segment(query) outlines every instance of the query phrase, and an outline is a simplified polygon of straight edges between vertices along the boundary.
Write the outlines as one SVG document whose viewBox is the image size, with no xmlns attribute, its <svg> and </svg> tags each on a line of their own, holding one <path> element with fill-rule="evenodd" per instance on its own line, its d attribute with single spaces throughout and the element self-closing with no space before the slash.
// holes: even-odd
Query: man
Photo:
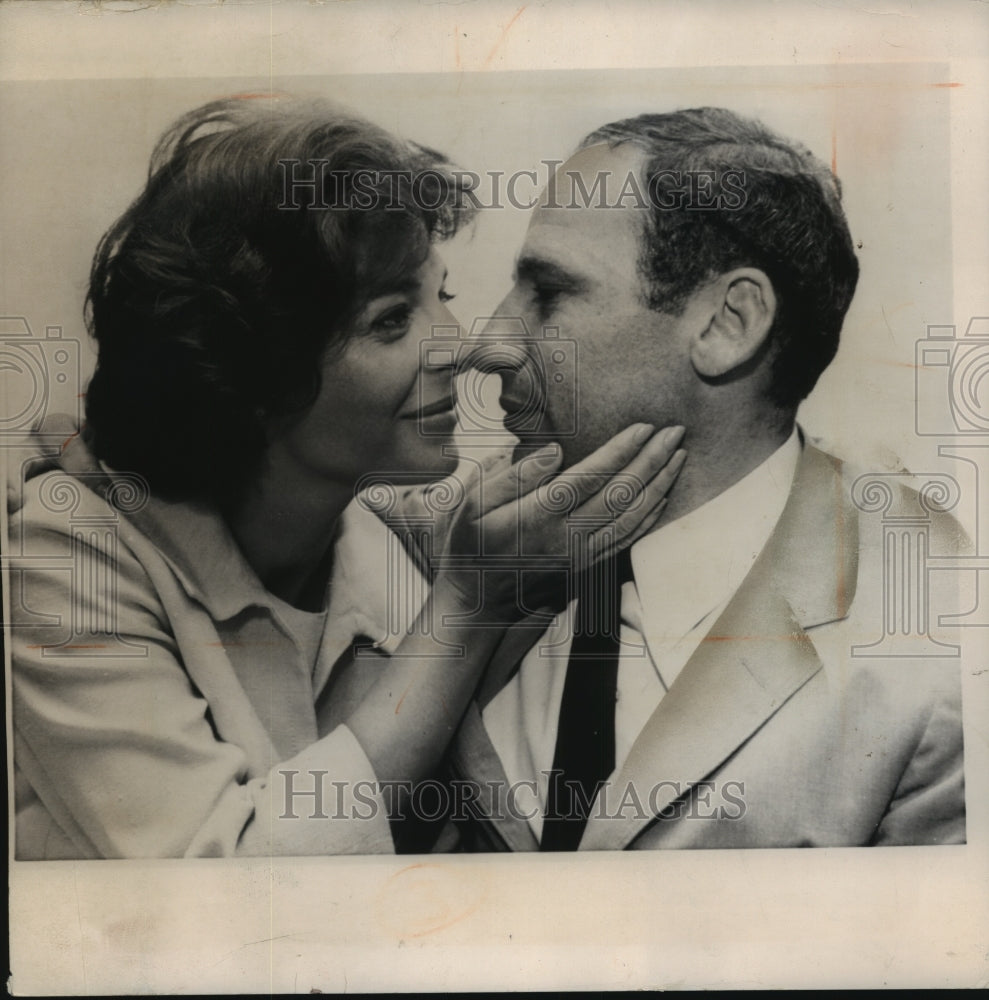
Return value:
<svg viewBox="0 0 989 1000">
<path fill-rule="evenodd" d="M 835 178 L 808 151 L 729 111 L 707 108 L 613 122 L 591 134 L 542 195 L 518 259 L 515 286 L 498 309 L 498 321 L 520 316 L 533 333 L 549 326 L 576 343 L 577 383 L 546 379 L 541 437 L 559 437 L 569 467 L 629 422 L 684 426 L 687 458 L 659 527 L 634 545 L 620 589 L 620 641 L 587 646 L 585 634 L 601 632 L 574 600 L 546 631 L 514 628 L 506 638 L 461 728 L 451 765 L 454 778 L 478 796 L 459 808 L 459 845 L 466 850 L 523 850 L 939 844 L 965 841 L 958 659 L 853 655 L 882 622 L 882 530 L 852 500 L 853 473 L 809 442 L 795 422 L 796 410 L 834 356 L 859 273 Z M 961 531 L 946 514 L 934 513 L 929 551 L 946 555 L 964 543 Z M 503 387 L 509 427 L 531 382 L 532 365 Z M 916 494 L 899 489 L 889 502 L 920 512 Z"/>
</svg>

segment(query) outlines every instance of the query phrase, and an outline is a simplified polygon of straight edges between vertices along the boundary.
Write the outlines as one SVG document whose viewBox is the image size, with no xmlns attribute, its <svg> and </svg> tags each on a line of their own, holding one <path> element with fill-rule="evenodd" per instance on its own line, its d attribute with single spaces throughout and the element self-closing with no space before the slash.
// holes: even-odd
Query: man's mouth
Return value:
<svg viewBox="0 0 989 1000">
<path fill-rule="evenodd" d="M 499 399 L 499 404 L 504 411 L 504 417 L 503 422 L 506 429 L 512 432 L 532 425 L 534 417 L 531 405 L 527 405 L 529 401 L 516 398 L 509 395 L 503 394 Z"/>
<path fill-rule="evenodd" d="M 533 385 L 531 379 L 521 378 L 514 374 L 502 375 L 502 391 L 499 397 L 499 404 L 504 413 L 503 421 L 505 428 L 514 433 L 524 428 L 529 429 L 541 423 L 545 402 L 545 393 L 542 385 Z"/>
</svg>

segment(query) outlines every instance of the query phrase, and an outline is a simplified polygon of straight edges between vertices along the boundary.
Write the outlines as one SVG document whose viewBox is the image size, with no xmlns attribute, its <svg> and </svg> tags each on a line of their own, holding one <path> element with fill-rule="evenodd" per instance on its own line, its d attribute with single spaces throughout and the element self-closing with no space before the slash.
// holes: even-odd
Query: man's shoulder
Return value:
<svg viewBox="0 0 989 1000">
<path fill-rule="evenodd" d="M 840 484 L 840 496 L 834 497 L 847 509 L 855 512 L 859 528 L 859 545 L 882 544 L 883 527 L 913 525 L 927 536 L 930 554 L 964 554 L 973 550 L 971 538 L 955 513 L 961 497 L 959 483 L 949 472 L 916 473 L 891 456 L 871 465 L 858 458 L 845 457 L 823 440 L 806 436 L 801 464 L 814 463 L 829 467 Z M 794 484 L 795 491 L 803 485 L 799 475 Z"/>
<path fill-rule="evenodd" d="M 823 680 L 831 690 L 842 690 L 874 707 L 888 700 L 892 717 L 908 717 L 935 703 L 957 703 L 960 684 L 958 630 L 942 625 L 941 619 L 964 609 L 963 574 L 930 572 L 931 563 L 963 557 L 972 548 L 967 534 L 951 509 L 958 498 L 953 480 L 939 475 L 918 476 L 903 468 L 871 470 L 808 441 L 801 462 L 817 466 L 817 474 L 797 479 L 793 487 L 806 493 L 797 502 L 814 509 L 815 518 L 801 521 L 806 536 L 788 535 L 779 553 L 785 561 L 772 577 L 799 616 L 824 668 Z M 832 613 L 800 616 L 800 610 L 811 603 Z"/>
</svg>

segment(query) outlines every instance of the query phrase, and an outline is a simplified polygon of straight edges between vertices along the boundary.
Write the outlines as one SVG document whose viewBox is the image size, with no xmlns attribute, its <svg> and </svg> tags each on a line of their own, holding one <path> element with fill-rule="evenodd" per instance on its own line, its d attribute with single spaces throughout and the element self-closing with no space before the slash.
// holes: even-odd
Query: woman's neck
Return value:
<svg viewBox="0 0 989 1000">
<path fill-rule="evenodd" d="M 265 587 L 277 597 L 303 610 L 320 610 L 332 567 L 332 547 L 340 516 L 353 497 L 353 486 L 309 475 L 296 464 L 281 458 L 279 452 L 272 450 L 256 483 L 236 509 L 228 514 L 228 524 L 243 554 Z"/>
</svg>

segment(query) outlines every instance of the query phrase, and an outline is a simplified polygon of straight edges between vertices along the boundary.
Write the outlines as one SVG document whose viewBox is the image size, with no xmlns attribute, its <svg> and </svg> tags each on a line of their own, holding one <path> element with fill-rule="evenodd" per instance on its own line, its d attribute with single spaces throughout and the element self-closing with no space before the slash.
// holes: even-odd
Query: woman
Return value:
<svg viewBox="0 0 989 1000">
<path fill-rule="evenodd" d="M 437 245 L 465 222 L 456 187 L 439 156 L 322 103 L 231 99 L 208 104 L 175 123 L 154 151 L 147 187 L 99 244 L 90 278 L 88 322 L 99 349 L 82 432 L 28 478 L 10 533 L 36 562 L 13 613 L 18 858 L 365 853 L 394 850 L 408 784 L 434 773 L 505 624 L 478 629 L 458 623 L 479 609 L 495 623 L 519 617 L 513 579 L 461 569 L 445 559 L 417 622 L 399 642 L 381 644 L 382 625 L 356 595 L 368 570 L 348 547 L 345 510 L 368 474 L 427 482 L 452 472 L 453 366 L 422 368 L 419 346 L 434 326 L 454 323 Z M 530 525 L 544 555 L 566 555 L 566 520 L 541 503 L 536 485 L 559 466 L 559 451 L 552 445 L 478 489 L 469 485 L 445 533 L 447 555 L 471 554 L 482 531 L 487 552 L 512 551 L 517 520 Z M 673 444 L 635 426 L 585 461 L 585 472 L 621 469 L 642 484 L 640 503 L 612 524 L 620 544 L 629 544 L 654 525 L 682 454 L 666 468 Z M 605 514 L 604 474 L 579 496 L 584 513 Z M 353 639 L 383 645 L 386 655 L 356 655 Z"/>
</svg>

